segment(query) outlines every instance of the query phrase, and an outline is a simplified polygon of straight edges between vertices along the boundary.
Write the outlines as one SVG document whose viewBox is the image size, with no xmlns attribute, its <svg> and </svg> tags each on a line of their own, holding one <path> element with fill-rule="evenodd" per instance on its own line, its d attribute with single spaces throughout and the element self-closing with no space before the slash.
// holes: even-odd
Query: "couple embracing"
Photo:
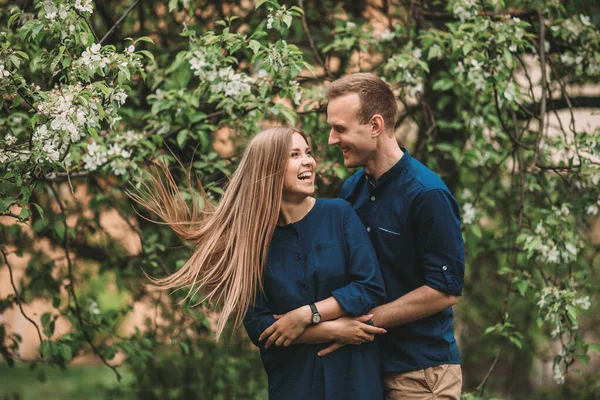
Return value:
<svg viewBox="0 0 600 400">
<path fill-rule="evenodd" d="M 160 287 L 185 287 L 221 309 L 216 336 L 222 332 L 225 322 L 233 314 L 237 324 L 243 322 L 250 338 L 258 347 L 269 380 L 269 399 L 460 399 L 462 381 L 459 356 L 452 325 L 452 308 L 462 291 L 464 271 L 464 250 L 457 202 L 440 178 L 399 146 L 393 134 L 398 111 L 395 97 L 388 85 L 373 74 L 357 73 L 332 82 L 327 92 L 328 106 L 329 144 L 340 147 L 347 168 L 363 167 L 344 183 L 338 200 L 313 198 L 316 165 L 307 135 L 298 129 L 281 127 L 268 129 L 253 137 L 219 204 L 212 209 L 188 210 L 173 179 L 153 179 L 150 188 L 135 199 L 165 220 L 181 237 L 195 244 L 195 251 L 187 263 L 173 275 L 155 281 Z"/>
</svg>

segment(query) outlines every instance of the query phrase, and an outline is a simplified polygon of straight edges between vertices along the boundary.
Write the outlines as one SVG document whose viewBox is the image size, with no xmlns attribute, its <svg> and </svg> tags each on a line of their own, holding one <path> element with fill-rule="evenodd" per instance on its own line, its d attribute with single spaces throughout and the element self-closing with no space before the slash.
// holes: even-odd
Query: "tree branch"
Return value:
<svg viewBox="0 0 600 400">
<path fill-rule="evenodd" d="M 127 16 L 140 1 L 141 0 L 135 0 L 125 12 L 121 17 L 110 29 L 103 37 L 100 41 L 101 42 L 98 43 L 103 44 L 105 41 L 114 31 Z"/>
<path fill-rule="evenodd" d="M 118 381 L 120 382 L 122 378 L 116 367 L 112 366 L 108 362 L 100 353 L 94 344 L 86 329 L 81 312 L 81 308 L 76 295 L 75 286 L 75 282 L 73 272 L 73 263 L 70 257 L 69 242 L 69 233 L 66 216 L 66 211 L 58 194 L 52 183 L 47 186 L 52 192 L 60 208 L 62 216 L 64 229 L 64 236 L 63 245 L 66 257 L 68 268 L 68 272 L 69 280 L 68 289 L 73 299 L 75 306 L 75 313 L 77 317 L 84 337 L 86 341 L 90 346 L 93 351 L 101 360 L 108 367 L 115 373 Z"/>
<path fill-rule="evenodd" d="M 540 26 L 538 49 L 540 59 L 540 63 L 542 87 L 539 116 L 539 131 L 537 136 L 533 159 L 528 169 L 531 170 L 536 163 L 540 152 L 540 145 L 544 135 L 545 126 L 547 118 L 546 112 L 547 90 L 546 61 L 544 44 L 545 38 L 545 25 L 542 11 L 538 9 L 536 11 L 538 15 Z M 516 115 L 514 119 L 516 120 Z"/>
<path fill-rule="evenodd" d="M 323 67 L 327 76 L 331 77 L 331 74 L 326 65 L 321 57 L 319 52 L 315 44 L 309 29 L 305 13 L 303 12 L 301 18 L 303 27 L 308 39 L 309 43 L 317 62 Z M 298 4 L 300 8 L 304 11 L 304 8 L 303 0 L 298 0 Z"/>
<path fill-rule="evenodd" d="M 21 312 L 21 313 L 36 329 L 40 343 L 41 344 L 43 340 L 41 334 L 40 330 L 36 322 L 31 319 L 25 312 L 22 305 L 22 300 L 18 292 L 16 285 L 14 281 L 13 271 L 11 266 L 8 260 L 8 255 L 4 247 L 0 247 L 0 251 L 3 255 L 4 259 L 9 271 L 10 282 L 12 287 L 15 294 L 15 298 Z"/>
</svg>

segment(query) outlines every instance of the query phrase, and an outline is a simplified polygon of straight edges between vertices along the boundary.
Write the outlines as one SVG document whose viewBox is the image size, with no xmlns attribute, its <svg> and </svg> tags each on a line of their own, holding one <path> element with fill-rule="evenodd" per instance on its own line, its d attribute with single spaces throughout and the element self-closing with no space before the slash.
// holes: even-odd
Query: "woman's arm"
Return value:
<svg viewBox="0 0 600 400">
<path fill-rule="evenodd" d="M 282 345 L 287 346 L 293 342 L 302 335 L 312 322 L 312 312 L 309 305 L 305 305 L 282 315 L 275 315 L 276 322 L 263 331 L 258 340 L 261 342 L 266 339 L 264 347 L 267 348 L 274 344 L 278 346 Z M 331 296 L 315 304 L 323 322 L 319 324 L 344 316 L 346 313 L 335 297 Z"/>
<path fill-rule="evenodd" d="M 373 341 L 376 334 L 383 334 L 387 332 L 385 329 L 366 324 L 374 316 L 371 314 L 353 318 L 349 317 L 344 317 L 331 321 L 326 321 L 307 328 L 292 344 L 309 343 L 324 343 L 332 341 L 342 341 L 348 344 L 353 344 L 357 345 L 367 341 Z"/>
<path fill-rule="evenodd" d="M 255 345 L 262 349 L 265 349 L 264 345 L 259 339 L 261 334 L 266 329 L 277 321 L 274 317 L 272 309 L 264 293 L 260 291 L 256 296 L 255 303 L 251 305 L 243 320 L 244 325 L 250 339 Z"/>
</svg>

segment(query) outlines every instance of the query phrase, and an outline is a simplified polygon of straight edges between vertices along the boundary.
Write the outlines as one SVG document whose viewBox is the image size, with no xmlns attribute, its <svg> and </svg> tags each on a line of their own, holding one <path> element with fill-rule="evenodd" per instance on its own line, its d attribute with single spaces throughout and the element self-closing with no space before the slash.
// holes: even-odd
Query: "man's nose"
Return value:
<svg viewBox="0 0 600 400">
<path fill-rule="evenodd" d="M 339 143 L 340 141 L 338 136 L 334 129 L 331 129 L 329 134 L 328 141 L 328 145 L 335 145 Z"/>
</svg>

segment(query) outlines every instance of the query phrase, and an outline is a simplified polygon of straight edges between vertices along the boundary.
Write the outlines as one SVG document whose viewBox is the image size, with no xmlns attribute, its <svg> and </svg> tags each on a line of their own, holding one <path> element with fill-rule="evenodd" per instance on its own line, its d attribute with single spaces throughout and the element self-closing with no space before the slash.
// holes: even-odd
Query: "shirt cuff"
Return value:
<svg viewBox="0 0 600 400">
<path fill-rule="evenodd" d="M 434 274 L 430 273 L 427 275 L 425 284 L 430 287 L 438 291 L 448 294 L 452 295 L 461 296 L 464 282 L 464 279 L 452 273 L 447 269 L 442 268 L 441 273 Z"/>
<path fill-rule="evenodd" d="M 356 317 L 365 314 L 370 310 L 376 305 L 374 301 L 369 302 L 360 296 L 361 295 L 351 293 L 351 288 L 347 287 L 343 287 L 332 291 L 331 295 L 337 300 L 340 305 L 346 312 L 350 316 Z"/>
</svg>

